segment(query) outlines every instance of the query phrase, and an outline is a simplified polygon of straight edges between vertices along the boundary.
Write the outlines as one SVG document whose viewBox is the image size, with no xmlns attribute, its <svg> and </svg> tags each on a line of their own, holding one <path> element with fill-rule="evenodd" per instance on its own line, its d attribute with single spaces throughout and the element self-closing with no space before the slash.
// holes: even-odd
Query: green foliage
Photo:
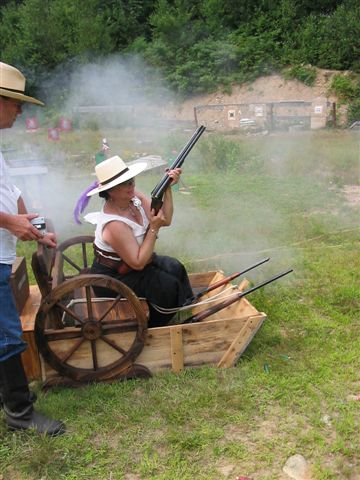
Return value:
<svg viewBox="0 0 360 480">
<path fill-rule="evenodd" d="M 351 102 L 349 106 L 348 116 L 348 120 L 350 124 L 355 121 L 356 121 L 360 120 L 360 99 L 358 98 Z"/>
<path fill-rule="evenodd" d="M 108 55 L 136 53 L 158 68 L 167 82 L 179 93 L 188 94 L 212 91 L 220 87 L 229 91 L 233 82 L 242 83 L 291 65 L 287 75 L 311 86 L 316 74 L 309 65 L 332 69 L 360 71 L 360 6 L 356 0 L 323 0 L 317 3 L 306 0 L 241 1 L 233 0 L 202 0 L 195 2 L 188 0 L 87 0 L 80 2 L 69 0 L 26 0 L 19 2 L 14 1 L 3 2 L 0 8 L 0 49 L 3 61 L 15 64 L 26 73 L 29 87 L 48 79 L 55 69 L 61 69 L 64 64 L 73 66 Z"/>
<path fill-rule="evenodd" d="M 289 79 L 296 79 L 305 84 L 309 86 L 313 85 L 316 79 L 317 74 L 316 73 L 316 69 L 310 66 L 299 65 L 295 65 L 283 71 L 284 78 Z"/>
<path fill-rule="evenodd" d="M 355 121 L 360 119 L 360 75 L 353 76 L 337 74 L 333 78 L 330 89 L 333 92 L 348 105 L 348 122 L 351 123 Z"/>
<path fill-rule="evenodd" d="M 99 0 L 89 0 L 85 2 L 75 3 L 70 0 L 28 0 L 17 6 L 10 4 L 2 9 L 2 16 L 5 20 L 5 25 L 0 27 L 0 44 L 3 60 L 16 65 L 23 69 L 30 84 L 35 83 L 39 84 L 41 80 L 46 80 L 52 70 L 73 58 L 87 60 L 98 54 L 106 54 L 113 49 L 108 29 L 103 28 L 105 20 L 99 8 Z"/>
<path fill-rule="evenodd" d="M 241 141 L 233 140 L 220 134 L 213 134 L 199 143 L 198 147 L 202 156 L 200 167 L 205 172 L 233 171 L 239 172 L 256 170 L 261 172 L 262 164 L 261 155 L 255 152 L 251 144 Z"/>
<path fill-rule="evenodd" d="M 351 5 L 351 2 L 344 2 L 326 16 L 320 15 L 312 14 L 302 19 L 302 28 L 296 33 L 295 53 L 293 58 L 297 58 L 303 63 L 308 63 L 323 68 L 337 69 L 342 70 L 356 68 L 360 46 L 360 8 L 358 4 Z"/>
<path fill-rule="evenodd" d="M 113 42 L 113 51 L 120 51 L 125 49 L 140 36 L 146 40 L 151 39 L 151 26 L 148 19 L 153 10 L 154 0 L 109 0 L 105 2 L 100 1 L 97 8 L 99 12 L 102 11 L 104 24 Z"/>
<path fill-rule="evenodd" d="M 346 100 L 353 99 L 355 95 L 355 86 L 353 80 L 348 76 L 338 74 L 333 77 L 331 84 L 330 90 L 341 99 Z"/>
<path fill-rule="evenodd" d="M 196 36 L 196 32 L 193 28 L 192 20 L 195 9 L 195 6 L 186 2 L 179 0 L 174 2 L 170 2 L 167 0 L 159 0 L 155 11 L 149 18 L 150 23 L 154 29 L 154 38 L 163 40 L 171 46 L 177 46 L 181 45 L 185 48 L 190 46 L 193 42 Z"/>
<path fill-rule="evenodd" d="M 227 171 L 241 156 L 241 143 L 230 141 L 225 137 L 219 134 L 214 134 L 198 145 L 201 152 L 203 159 L 201 167 L 203 171 Z"/>
<path fill-rule="evenodd" d="M 199 42 L 192 46 L 186 56 L 184 62 L 176 66 L 175 71 L 169 71 L 167 78 L 173 86 L 178 88 L 180 92 L 185 93 L 209 92 L 215 90 L 218 85 L 227 85 L 232 79 L 231 74 L 234 69 L 234 64 L 236 64 L 236 48 L 234 44 L 220 40 L 213 41 L 208 40 Z"/>
</svg>

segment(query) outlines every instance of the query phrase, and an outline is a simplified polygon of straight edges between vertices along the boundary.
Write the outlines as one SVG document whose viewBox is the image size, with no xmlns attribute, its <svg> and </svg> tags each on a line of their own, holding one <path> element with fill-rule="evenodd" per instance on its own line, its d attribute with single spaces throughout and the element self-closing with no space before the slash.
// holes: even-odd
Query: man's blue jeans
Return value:
<svg viewBox="0 0 360 480">
<path fill-rule="evenodd" d="M 22 328 L 18 312 L 17 312 L 9 280 L 11 273 L 11 265 L 0 264 L 0 361 L 5 361 L 10 357 L 23 351 L 26 349 L 27 345 L 22 339 Z"/>
</svg>

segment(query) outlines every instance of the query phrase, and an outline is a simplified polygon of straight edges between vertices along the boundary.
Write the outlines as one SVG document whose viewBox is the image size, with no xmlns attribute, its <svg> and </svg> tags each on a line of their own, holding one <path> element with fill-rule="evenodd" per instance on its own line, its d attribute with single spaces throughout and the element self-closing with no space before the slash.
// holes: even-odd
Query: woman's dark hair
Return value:
<svg viewBox="0 0 360 480">
<path fill-rule="evenodd" d="M 104 198 L 106 200 L 108 200 L 109 196 L 109 194 L 107 190 L 103 191 L 99 193 L 99 197 Z"/>
</svg>

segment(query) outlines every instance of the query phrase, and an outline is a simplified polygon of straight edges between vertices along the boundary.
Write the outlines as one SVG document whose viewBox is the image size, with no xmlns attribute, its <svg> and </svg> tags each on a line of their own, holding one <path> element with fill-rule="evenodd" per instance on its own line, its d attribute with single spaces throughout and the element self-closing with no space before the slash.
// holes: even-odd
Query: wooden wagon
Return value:
<svg viewBox="0 0 360 480">
<path fill-rule="evenodd" d="M 55 251 L 40 245 L 32 258 L 32 267 L 38 284 L 31 287 L 30 296 L 21 315 L 25 339 L 29 342 L 29 347 L 23 356 L 28 378 L 42 380 L 45 386 L 60 384 L 78 384 L 96 381 L 111 381 L 122 378 L 147 377 L 162 370 L 180 371 L 184 368 L 209 364 L 221 368 L 233 366 L 244 351 L 266 318 L 265 313 L 259 311 L 244 297 L 203 321 L 197 323 L 179 324 L 147 329 L 148 308 L 145 299 L 140 299 L 124 284 L 107 276 L 89 274 L 93 236 L 80 236 L 61 243 Z M 220 270 L 201 273 L 190 274 L 190 280 L 195 293 L 225 277 Z M 241 292 L 249 283 L 243 279 L 238 287 L 228 283 L 204 295 L 203 301 L 236 291 Z M 100 287 L 111 289 L 115 298 L 99 297 L 95 291 Z M 73 258 L 72 250 L 81 248 L 81 261 Z M 201 312 L 208 304 L 193 307 L 191 314 Z"/>
</svg>

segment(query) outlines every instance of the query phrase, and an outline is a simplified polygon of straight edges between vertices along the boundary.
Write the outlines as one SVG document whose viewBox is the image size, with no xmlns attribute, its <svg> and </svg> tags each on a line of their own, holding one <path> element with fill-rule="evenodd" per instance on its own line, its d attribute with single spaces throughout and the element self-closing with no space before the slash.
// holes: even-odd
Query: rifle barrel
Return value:
<svg viewBox="0 0 360 480">
<path fill-rule="evenodd" d="M 197 300 L 207 293 L 213 290 L 222 286 L 238 277 L 255 268 L 261 265 L 270 260 L 270 256 L 253 265 L 240 272 L 233 273 L 233 274 L 208 286 L 208 287 L 190 297 L 184 304 L 184 306 L 189 305 Z"/>
<path fill-rule="evenodd" d="M 269 279 L 243 292 L 241 292 L 222 302 L 212 307 L 210 307 L 197 314 L 190 317 L 183 322 L 185 324 L 189 323 L 193 323 L 201 321 L 215 313 L 229 306 L 243 297 L 263 287 L 268 284 L 273 282 L 278 279 L 292 272 L 293 268 L 286 271 L 276 275 Z"/>
<path fill-rule="evenodd" d="M 170 169 L 181 167 L 186 157 L 189 153 L 204 131 L 205 127 L 200 125 L 194 133 L 189 141 L 181 151 L 171 165 Z M 166 173 L 150 194 L 154 198 L 158 198 L 162 196 L 165 190 L 171 181 L 170 177 Z"/>
</svg>

